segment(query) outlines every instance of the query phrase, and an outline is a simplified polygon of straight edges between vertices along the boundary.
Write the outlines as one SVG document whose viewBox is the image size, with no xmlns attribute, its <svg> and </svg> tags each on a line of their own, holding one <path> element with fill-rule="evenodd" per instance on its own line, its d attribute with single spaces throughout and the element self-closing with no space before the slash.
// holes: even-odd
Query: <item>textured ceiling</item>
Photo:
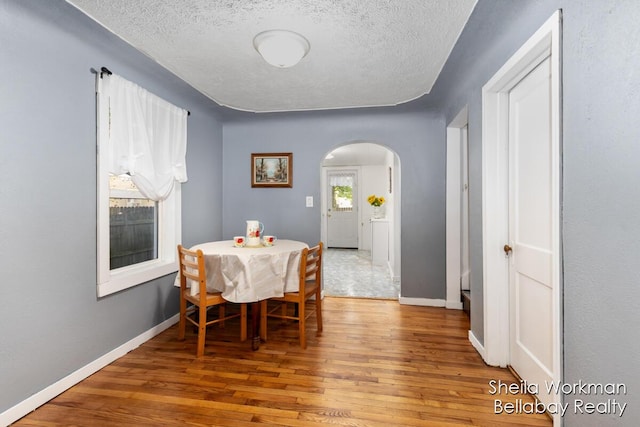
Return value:
<svg viewBox="0 0 640 427">
<path fill-rule="evenodd" d="M 308 110 L 397 105 L 429 93 L 475 5 L 477 0 L 166 0 L 67 0 L 109 30 L 168 69 L 219 104 L 240 110 L 262 112 Z M 265 63 L 253 47 L 253 36 L 268 29 L 288 29 L 304 35 L 311 43 L 311 51 L 293 68 L 279 69 Z"/>
</svg>

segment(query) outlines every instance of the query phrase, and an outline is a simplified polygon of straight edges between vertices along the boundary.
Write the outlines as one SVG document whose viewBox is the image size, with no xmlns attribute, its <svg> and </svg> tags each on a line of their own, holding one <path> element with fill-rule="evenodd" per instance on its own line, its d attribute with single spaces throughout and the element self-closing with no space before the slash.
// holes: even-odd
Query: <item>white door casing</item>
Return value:
<svg viewBox="0 0 640 427">
<path fill-rule="evenodd" d="M 487 364 L 502 366 L 521 362 L 519 350 L 532 360 L 545 360 L 541 365 L 550 381 L 560 381 L 562 345 L 561 328 L 560 174 L 561 102 L 560 35 L 561 15 L 558 10 L 507 62 L 483 88 L 482 187 L 484 344 L 479 350 Z M 549 109 L 547 134 L 546 163 L 548 184 L 539 185 L 536 167 L 528 163 L 527 156 L 534 163 L 545 157 L 544 150 L 533 153 L 513 153 L 514 149 L 509 150 L 510 134 L 510 93 L 515 89 L 514 96 L 518 96 L 517 84 L 546 61 L 550 75 L 547 92 L 547 101 L 538 99 L 535 103 L 548 102 Z M 541 210 L 546 212 L 542 222 L 524 209 L 518 197 L 526 187 L 535 184 L 538 189 L 546 185 L 548 199 L 542 203 L 540 193 L 531 194 L 525 206 L 535 204 L 539 216 Z M 521 311 L 511 316 L 510 295 L 516 300 L 546 301 L 545 312 L 529 313 L 534 305 L 520 304 Z M 517 222 L 524 221 L 519 227 L 536 227 L 548 230 L 548 241 L 543 243 L 528 230 L 520 237 Z M 515 210 L 515 238 L 510 233 L 510 206 Z M 522 139 L 519 149 L 535 149 L 536 145 Z M 559 401 L 560 395 L 540 396 L 543 402 Z M 509 244 L 513 249 L 511 258 L 505 255 L 504 244 Z M 512 340 L 519 340 L 520 349 L 512 352 Z M 510 172 L 520 174 L 516 183 L 511 182 Z M 545 329 L 549 339 L 545 344 L 543 334 L 537 328 Z M 541 377 L 525 378 L 530 383 L 541 381 Z M 561 419 L 556 414 L 553 424 L 560 425 Z M 510 189 L 519 194 L 513 198 L 509 196 Z M 543 382 L 538 389 L 542 392 L 546 388 Z M 539 316 L 545 316 L 544 322 L 540 322 Z M 536 317 L 536 323 L 532 324 L 530 319 Z M 527 371 L 524 375 L 534 375 Z"/>
<path fill-rule="evenodd" d="M 461 290 L 470 290 L 470 270 L 469 225 L 469 185 L 468 162 L 468 124 L 461 129 L 461 166 L 460 201 L 461 221 L 460 228 L 461 232 L 460 239 L 461 261 L 460 270 L 460 286 Z"/>
<path fill-rule="evenodd" d="M 445 306 L 450 309 L 462 309 L 463 305 L 460 298 L 460 289 L 462 270 L 462 239 L 463 231 L 461 226 L 463 217 L 461 200 L 462 176 L 462 146 L 464 138 L 464 131 L 468 123 L 468 109 L 466 105 L 447 126 L 446 181 L 446 300 Z"/>
</svg>

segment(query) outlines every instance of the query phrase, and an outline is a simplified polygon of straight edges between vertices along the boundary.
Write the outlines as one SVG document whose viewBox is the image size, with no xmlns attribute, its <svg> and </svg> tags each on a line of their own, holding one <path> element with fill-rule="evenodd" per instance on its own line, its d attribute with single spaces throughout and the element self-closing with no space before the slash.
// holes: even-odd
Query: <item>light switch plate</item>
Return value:
<svg viewBox="0 0 640 427">
<path fill-rule="evenodd" d="M 313 207 L 313 196 L 306 196 L 306 207 Z"/>
</svg>

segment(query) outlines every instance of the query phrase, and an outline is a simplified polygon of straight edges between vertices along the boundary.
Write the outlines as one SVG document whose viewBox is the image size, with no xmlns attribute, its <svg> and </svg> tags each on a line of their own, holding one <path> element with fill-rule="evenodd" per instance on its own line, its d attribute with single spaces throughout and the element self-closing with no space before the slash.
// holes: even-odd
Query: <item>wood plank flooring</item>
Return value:
<svg viewBox="0 0 640 427">
<path fill-rule="evenodd" d="M 534 402 L 528 395 L 491 395 L 489 381 L 517 382 L 509 370 L 487 367 L 468 341 L 469 320 L 462 311 L 428 307 L 402 306 L 397 301 L 326 297 L 324 301 L 324 333 L 316 337 L 314 318 L 309 321 L 307 350 L 301 350 L 298 344 L 297 324 L 269 321 L 269 340 L 253 353 L 249 341 L 239 343 L 239 322 L 228 322 L 225 329 L 209 329 L 204 358 L 195 359 L 196 334 L 188 329 L 186 341 L 178 342 L 176 325 L 70 389 L 17 422 L 15 426 L 247 426 L 266 425 L 289 426 L 365 426 L 369 427 L 481 425 L 486 426 L 550 426 L 552 421 L 545 415 L 519 414 L 494 414 L 494 400 Z"/>
</svg>

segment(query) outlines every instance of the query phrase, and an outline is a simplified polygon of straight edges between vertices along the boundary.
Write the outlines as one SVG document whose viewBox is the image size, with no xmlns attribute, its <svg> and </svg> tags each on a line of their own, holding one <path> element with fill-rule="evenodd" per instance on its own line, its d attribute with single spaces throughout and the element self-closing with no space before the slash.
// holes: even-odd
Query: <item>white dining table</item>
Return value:
<svg viewBox="0 0 640 427">
<path fill-rule="evenodd" d="M 238 303 L 247 303 L 260 301 L 272 297 L 282 297 L 285 292 L 294 292 L 298 290 L 299 282 L 299 266 L 301 253 L 304 248 L 309 248 L 306 243 L 290 240 L 277 240 L 273 246 L 243 247 L 236 247 L 231 239 L 204 243 L 193 246 L 191 250 L 202 250 L 204 256 L 207 275 L 207 289 L 211 291 L 219 291 L 226 300 Z M 196 295 L 199 289 L 195 286 L 191 288 L 192 295 Z"/>
<path fill-rule="evenodd" d="M 190 248 L 194 251 L 200 249 L 203 253 L 207 278 L 207 290 L 213 292 L 221 292 L 223 297 L 228 301 L 238 303 L 252 303 L 252 347 L 255 351 L 260 344 L 259 333 L 260 301 L 273 297 L 282 297 L 285 292 L 294 292 L 298 290 L 299 284 L 299 267 L 301 254 L 304 249 L 309 247 L 306 243 L 292 240 L 277 240 L 272 246 L 242 247 L 236 247 L 233 240 L 226 240 L 198 244 Z M 190 286 L 191 295 L 196 295 L 199 291 L 198 286 Z M 176 281 L 179 287 L 179 273 Z"/>
</svg>

